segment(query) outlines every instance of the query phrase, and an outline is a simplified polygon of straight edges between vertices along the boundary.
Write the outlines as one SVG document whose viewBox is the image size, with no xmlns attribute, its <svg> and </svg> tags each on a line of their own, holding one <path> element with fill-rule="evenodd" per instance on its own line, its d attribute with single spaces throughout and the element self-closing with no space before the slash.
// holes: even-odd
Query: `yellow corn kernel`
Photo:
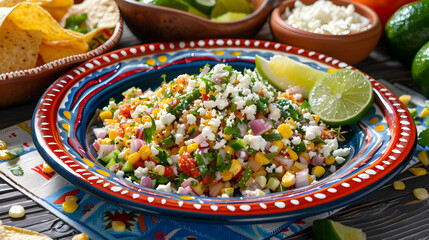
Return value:
<svg viewBox="0 0 429 240">
<path fill-rule="evenodd" d="M 427 190 L 424 188 L 417 188 L 413 190 L 413 195 L 419 200 L 424 200 L 429 198 L 429 194 Z"/>
<path fill-rule="evenodd" d="M 196 124 L 192 124 L 194 125 L 189 126 L 187 130 L 188 130 L 188 134 L 189 133 L 193 131 L 194 132 L 198 130 L 198 126 Z"/>
<path fill-rule="evenodd" d="M 129 139 L 127 140 L 125 140 L 125 146 L 129 148 L 131 147 L 131 141 L 133 140 Z"/>
<path fill-rule="evenodd" d="M 324 162 L 325 162 L 326 165 L 331 165 L 335 163 L 335 158 L 333 156 L 329 156 L 331 157 L 326 158 Z"/>
<path fill-rule="evenodd" d="M 267 174 L 266 170 L 264 168 L 260 168 L 260 169 L 253 173 L 252 174 L 251 176 L 254 178 L 257 178 L 259 176 L 266 176 Z"/>
<path fill-rule="evenodd" d="M 223 181 L 226 182 L 231 180 L 233 176 L 232 172 L 228 170 L 225 170 L 221 172 L 222 178 Z"/>
<path fill-rule="evenodd" d="M 118 138 L 118 133 L 117 129 L 112 129 L 110 130 L 108 136 L 109 134 L 109 139 L 112 140 L 114 140 L 117 136 Z"/>
<path fill-rule="evenodd" d="M 428 108 L 424 108 L 421 113 L 420 116 L 420 118 L 424 118 L 429 116 L 429 109 Z"/>
<path fill-rule="evenodd" d="M 230 187 L 226 188 L 222 188 L 221 190 L 221 193 L 224 194 L 229 195 L 227 196 L 231 197 L 233 196 L 234 188 Z"/>
<path fill-rule="evenodd" d="M 160 109 L 156 108 L 157 109 L 153 109 L 152 114 L 154 118 L 157 118 L 157 115 L 160 111 Z"/>
<path fill-rule="evenodd" d="M 418 168 L 412 167 L 408 169 L 410 172 L 416 176 L 422 176 L 426 174 L 427 173 L 426 169 L 422 168 Z"/>
<path fill-rule="evenodd" d="M 130 149 L 126 149 L 124 153 L 124 160 L 128 161 L 128 158 L 131 153 L 131 150 Z"/>
<path fill-rule="evenodd" d="M 100 118 L 103 122 L 106 119 L 112 119 L 113 117 L 113 115 L 111 111 L 110 110 L 106 110 L 102 112 L 99 115 Z"/>
<path fill-rule="evenodd" d="M 227 145 L 225 148 L 226 153 L 228 153 L 232 156 L 235 156 L 235 151 L 231 146 Z"/>
<path fill-rule="evenodd" d="M 193 143 L 189 145 L 188 145 L 186 149 L 187 152 L 190 153 L 191 153 L 197 150 L 198 149 L 198 145 L 197 143 Z"/>
<path fill-rule="evenodd" d="M 72 240 L 89 240 L 88 236 L 84 233 L 83 233 L 73 236 Z"/>
<path fill-rule="evenodd" d="M 421 151 L 423 152 L 420 152 L 417 156 L 420 161 L 424 166 L 428 166 L 429 164 L 429 152 L 425 151 Z"/>
<path fill-rule="evenodd" d="M 203 195 L 205 191 L 206 187 L 207 186 L 202 185 L 201 183 L 197 183 L 194 187 L 193 185 L 192 188 L 198 195 Z"/>
<path fill-rule="evenodd" d="M 127 157 L 129 158 L 126 160 L 132 164 L 136 163 L 139 159 L 140 161 L 140 154 L 137 152 L 135 152 L 131 154 Z"/>
<path fill-rule="evenodd" d="M 154 172 L 159 174 L 159 175 L 163 176 L 165 172 L 165 167 L 162 165 L 157 165 L 153 170 Z"/>
<path fill-rule="evenodd" d="M 232 139 L 232 135 L 226 134 L 224 137 L 224 139 L 228 141 Z"/>
<path fill-rule="evenodd" d="M 261 175 L 260 175 L 256 177 L 255 180 L 262 189 L 265 188 L 267 181 L 266 177 Z"/>
<path fill-rule="evenodd" d="M 272 144 L 272 145 L 277 147 L 278 151 L 282 150 L 284 146 L 283 142 L 281 140 L 277 140 L 270 143 Z"/>
<path fill-rule="evenodd" d="M 287 187 L 286 188 L 291 186 L 295 184 L 296 180 L 296 178 L 295 174 L 292 173 L 288 171 L 286 171 L 282 178 L 281 183 L 283 187 Z"/>
<path fill-rule="evenodd" d="M 296 173 L 302 170 L 297 167 L 293 165 L 290 169 L 290 171 L 294 172 L 292 173 Z"/>
<path fill-rule="evenodd" d="M 143 160 L 145 160 L 149 159 L 149 158 L 152 154 L 152 153 L 149 146 L 147 145 L 145 145 L 141 147 L 138 152 L 140 156 Z"/>
<path fill-rule="evenodd" d="M 311 175 L 309 173 L 308 176 L 308 182 L 310 185 L 313 181 L 313 179 Z"/>
<path fill-rule="evenodd" d="M 206 87 L 200 87 L 200 93 L 202 94 L 206 94 Z"/>
<path fill-rule="evenodd" d="M 313 118 L 316 123 L 319 123 L 320 119 L 320 116 L 318 115 L 313 115 Z"/>
<path fill-rule="evenodd" d="M 284 139 L 288 139 L 292 136 L 293 132 L 291 128 L 288 124 L 281 124 L 277 129 L 281 135 Z"/>
<path fill-rule="evenodd" d="M 125 231 L 126 227 L 125 223 L 124 222 L 115 220 L 116 221 L 113 221 L 111 222 L 112 228 L 115 232 L 121 232 Z"/>
<path fill-rule="evenodd" d="M 0 141 L 0 150 L 4 150 L 7 149 L 7 145 L 5 141 L 1 140 Z"/>
<path fill-rule="evenodd" d="M 106 138 L 102 140 L 101 143 L 101 144 L 105 145 L 109 145 L 111 141 L 109 138 Z"/>
<path fill-rule="evenodd" d="M 9 216 L 12 218 L 20 218 L 24 216 L 25 214 L 25 210 L 23 206 L 21 205 L 13 205 L 9 210 Z"/>
<path fill-rule="evenodd" d="M 411 96 L 409 95 L 401 95 L 399 98 L 400 101 L 405 105 L 409 105 L 411 100 Z"/>
<path fill-rule="evenodd" d="M 71 213 L 75 212 L 78 208 L 79 205 L 75 202 L 77 201 L 66 201 L 62 203 L 62 207 L 63 211 L 67 213 Z"/>
<path fill-rule="evenodd" d="M 169 155 L 177 155 L 179 150 L 179 148 L 177 147 L 173 147 L 171 150 L 171 154 Z"/>
<path fill-rule="evenodd" d="M 269 178 L 267 185 L 266 183 L 266 187 L 267 187 L 272 190 L 273 190 L 273 191 L 277 189 L 277 188 L 280 184 L 280 182 L 277 178 L 273 177 L 271 177 L 272 178 Z"/>
<path fill-rule="evenodd" d="M 233 175 L 234 176 L 238 174 L 242 169 L 242 165 L 238 160 L 234 159 L 231 162 L 231 166 L 229 170 Z"/>
<path fill-rule="evenodd" d="M 260 164 L 265 165 L 269 163 L 269 159 L 265 156 L 265 154 L 261 152 L 257 152 L 255 156 L 255 161 L 259 163 Z"/>
<path fill-rule="evenodd" d="M 303 170 L 309 167 L 305 164 L 301 163 L 297 161 L 295 161 L 293 166 L 297 167 L 299 170 Z"/>
<path fill-rule="evenodd" d="M 315 144 L 312 142 L 310 142 L 307 146 L 307 150 L 310 151 L 314 151 L 315 149 Z"/>
<path fill-rule="evenodd" d="M 285 120 L 285 123 L 289 125 L 291 129 L 295 129 L 297 128 L 297 124 L 295 122 L 292 118 L 289 118 Z"/>
<path fill-rule="evenodd" d="M 183 155 L 185 152 L 187 148 L 186 146 L 182 146 L 179 150 L 179 155 Z"/>
<path fill-rule="evenodd" d="M 311 173 L 311 174 L 316 176 L 318 178 L 322 177 L 325 173 L 326 172 L 325 168 L 324 168 L 321 166 L 316 166 L 312 168 Z"/>
<path fill-rule="evenodd" d="M 404 182 L 400 181 L 394 181 L 393 184 L 394 189 L 397 190 L 405 190 L 405 186 Z"/>
<path fill-rule="evenodd" d="M 45 161 L 42 166 L 42 169 L 44 173 L 50 173 L 54 172 L 54 171 Z"/>
<path fill-rule="evenodd" d="M 296 152 L 289 147 L 286 148 L 287 152 L 291 158 L 295 161 L 298 159 L 298 156 Z"/>
</svg>

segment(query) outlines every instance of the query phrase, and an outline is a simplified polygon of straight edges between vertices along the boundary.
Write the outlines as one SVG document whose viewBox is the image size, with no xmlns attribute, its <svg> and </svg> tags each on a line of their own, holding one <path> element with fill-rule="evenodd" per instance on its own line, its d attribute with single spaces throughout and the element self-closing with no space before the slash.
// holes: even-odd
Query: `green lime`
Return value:
<svg viewBox="0 0 429 240">
<path fill-rule="evenodd" d="M 316 81 L 322 78 L 327 75 L 327 73 L 313 68 L 305 64 L 295 61 L 288 57 L 280 55 L 276 55 L 272 57 L 269 61 L 264 58 L 260 56 L 256 55 L 255 60 L 256 68 L 258 72 L 274 86 L 280 90 L 284 91 L 290 86 L 298 86 L 301 88 L 304 99 L 308 97 L 309 92 L 314 85 Z"/>
<path fill-rule="evenodd" d="M 195 8 L 208 15 L 210 15 L 211 12 L 213 8 L 216 4 L 216 0 L 191 0 L 192 2 L 192 4 Z"/>
<path fill-rule="evenodd" d="M 205 14 L 194 7 L 186 0 L 153 0 L 151 4 L 161 6 L 172 8 L 188 12 L 189 13 L 205 18 L 208 18 L 208 15 Z"/>
<path fill-rule="evenodd" d="M 313 221 L 313 227 L 312 225 L 313 237 L 316 240 L 365 240 L 366 236 L 364 232 L 360 229 L 355 228 L 343 225 L 344 224 L 327 219 L 321 219 Z"/>
<path fill-rule="evenodd" d="M 429 39 L 429 0 L 424 0 L 406 4 L 394 13 L 388 21 L 385 27 L 385 33 L 392 53 L 401 60 L 405 62 L 411 62 L 417 52 Z"/>
<path fill-rule="evenodd" d="M 369 80 L 360 72 L 356 70 L 342 69 L 329 74 L 317 81 L 311 90 L 309 96 L 309 103 L 313 112 L 319 115 L 324 122 L 332 126 L 347 125 L 355 123 L 365 116 L 372 106 L 373 98 L 372 86 Z"/>
<path fill-rule="evenodd" d="M 224 14 L 228 12 L 238 12 L 250 14 L 252 11 L 253 6 L 246 0 L 217 0 L 216 4 L 213 8 L 211 12 L 210 17 L 212 19 Z"/>
<path fill-rule="evenodd" d="M 413 61 L 411 71 L 413 80 L 420 88 L 426 96 L 429 96 L 429 42 L 427 42 L 417 53 Z"/>
<path fill-rule="evenodd" d="M 231 12 L 227 12 L 227 13 L 221 15 L 215 18 L 213 18 L 210 20 L 217 22 L 230 22 L 239 20 L 244 18 L 248 16 L 248 14 L 244 13 Z"/>
</svg>

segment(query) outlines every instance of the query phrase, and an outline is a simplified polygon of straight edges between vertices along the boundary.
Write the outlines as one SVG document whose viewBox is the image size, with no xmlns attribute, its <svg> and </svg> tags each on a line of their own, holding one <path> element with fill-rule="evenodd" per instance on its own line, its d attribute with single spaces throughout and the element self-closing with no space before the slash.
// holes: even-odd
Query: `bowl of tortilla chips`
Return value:
<svg viewBox="0 0 429 240">
<path fill-rule="evenodd" d="M 76 4 L 71 0 L 29 0 L 25 1 L 15 0 L 1 0 L 0 6 L 0 108 L 23 103 L 38 99 L 45 90 L 54 80 L 72 67 L 87 60 L 102 54 L 112 49 L 118 42 L 122 33 L 123 25 L 118 8 L 114 0 L 86 0 Z"/>
</svg>

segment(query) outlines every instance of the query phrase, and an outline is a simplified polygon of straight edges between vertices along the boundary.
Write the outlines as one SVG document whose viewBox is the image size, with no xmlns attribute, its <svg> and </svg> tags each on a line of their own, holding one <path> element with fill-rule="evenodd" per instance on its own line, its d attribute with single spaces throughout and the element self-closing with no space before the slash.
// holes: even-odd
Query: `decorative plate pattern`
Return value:
<svg viewBox="0 0 429 240">
<path fill-rule="evenodd" d="M 163 192 L 137 186 L 104 169 L 94 158 L 89 147 L 93 139 L 91 128 L 98 109 L 107 104 L 110 97 L 119 97 L 121 92 L 132 86 L 137 86 L 143 88 L 155 88 L 162 82 L 161 75 L 166 74 L 168 80 L 182 73 L 196 74 L 206 63 L 213 65 L 219 62 L 225 62 L 237 69 L 254 68 L 254 56 L 257 54 L 267 58 L 276 54 L 283 54 L 312 67 L 326 71 L 331 68 L 353 68 L 352 66 L 331 57 L 311 51 L 273 42 L 254 40 L 232 39 L 209 39 L 196 41 L 146 44 L 115 51 L 95 58 L 71 70 L 53 83 L 41 98 L 35 111 L 32 124 L 33 137 L 37 148 L 46 161 L 59 173 L 81 188 L 103 199 L 140 212 L 197 221 L 240 223 L 257 223 L 290 219 L 297 219 L 327 211 L 346 205 L 370 193 L 385 184 L 405 167 L 416 145 L 416 132 L 414 123 L 405 106 L 389 90 L 367 75 L 373 85 L 375 100 L 372 110 L 360 123 L 348 127 L 345 144 L 352 149 L 347 161 L 329 176 L 306 187 L 259 197 L 233 198 L 228 199 L 190 196 Z"/>
</svg>

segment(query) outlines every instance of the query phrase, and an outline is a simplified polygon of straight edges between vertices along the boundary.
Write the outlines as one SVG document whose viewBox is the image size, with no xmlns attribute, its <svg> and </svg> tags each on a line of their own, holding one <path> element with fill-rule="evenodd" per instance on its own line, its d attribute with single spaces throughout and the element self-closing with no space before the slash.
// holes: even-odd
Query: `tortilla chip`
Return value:
<svg viewBox="0 0 429 240">
<path fill-rule="evenodd" d="M 120 17 L 119 9 L 114 0 L 84 0 L 81 4 L 77 4 L 68 9 L 68 13 L 64 16 L 60 22 L 62 26 L 65 26 L 66 20 L 68 18 L 71 16 L 75 16 L 86 12 L 88 17 L 84 23 L 91 29 L 100 28 L 98 29 L 109 28 L 114 28 L 119 21 Z"/>
<path fill-rule="evenodd" d="M 35 67 L 37 61 L 39 49 L 42 39 L 42 33 L 39 31 L 35 31 L 33 30 L 27 31 L 19 29 L 11 20 L 6 20 L 0 28 L 0 73 L 27 69 Z"/>
<path fill-rule="evenodd" d="M 0 7 L 12 7 L 16 5 L 21 2 L 26 1 L 24 0 L 0 0 Z"/>
<path fill-rule="evenodd" d="M 88 50 L 87 45 L 83 46 L 80 41 L 61 41 L 63 42 L 59 42 L 49 43 L 49 42 L 41 44 L 39 53 L 41 56 L 44 62 L 49 62 L 62 58 L 73 55 L 84 53 Z"/>
<path fill-rule="evenodd" d="M 3 240 L 30 240 L 28 239 L 35 240 L 51 240 L 53 239 L 45 235 L 32 231 L 20 228 L 2 225 L 2 221 L 0 219 L 0 239 Z"/>
<path fill-rule="evenodd" d="M 67 12 L 69 8 L 69 7 L 60 8 L 56 8 L 52 7 L 42 6 L 45 10 L 49 12 L 54 19 L 59 22 Z"/>
</svg>

